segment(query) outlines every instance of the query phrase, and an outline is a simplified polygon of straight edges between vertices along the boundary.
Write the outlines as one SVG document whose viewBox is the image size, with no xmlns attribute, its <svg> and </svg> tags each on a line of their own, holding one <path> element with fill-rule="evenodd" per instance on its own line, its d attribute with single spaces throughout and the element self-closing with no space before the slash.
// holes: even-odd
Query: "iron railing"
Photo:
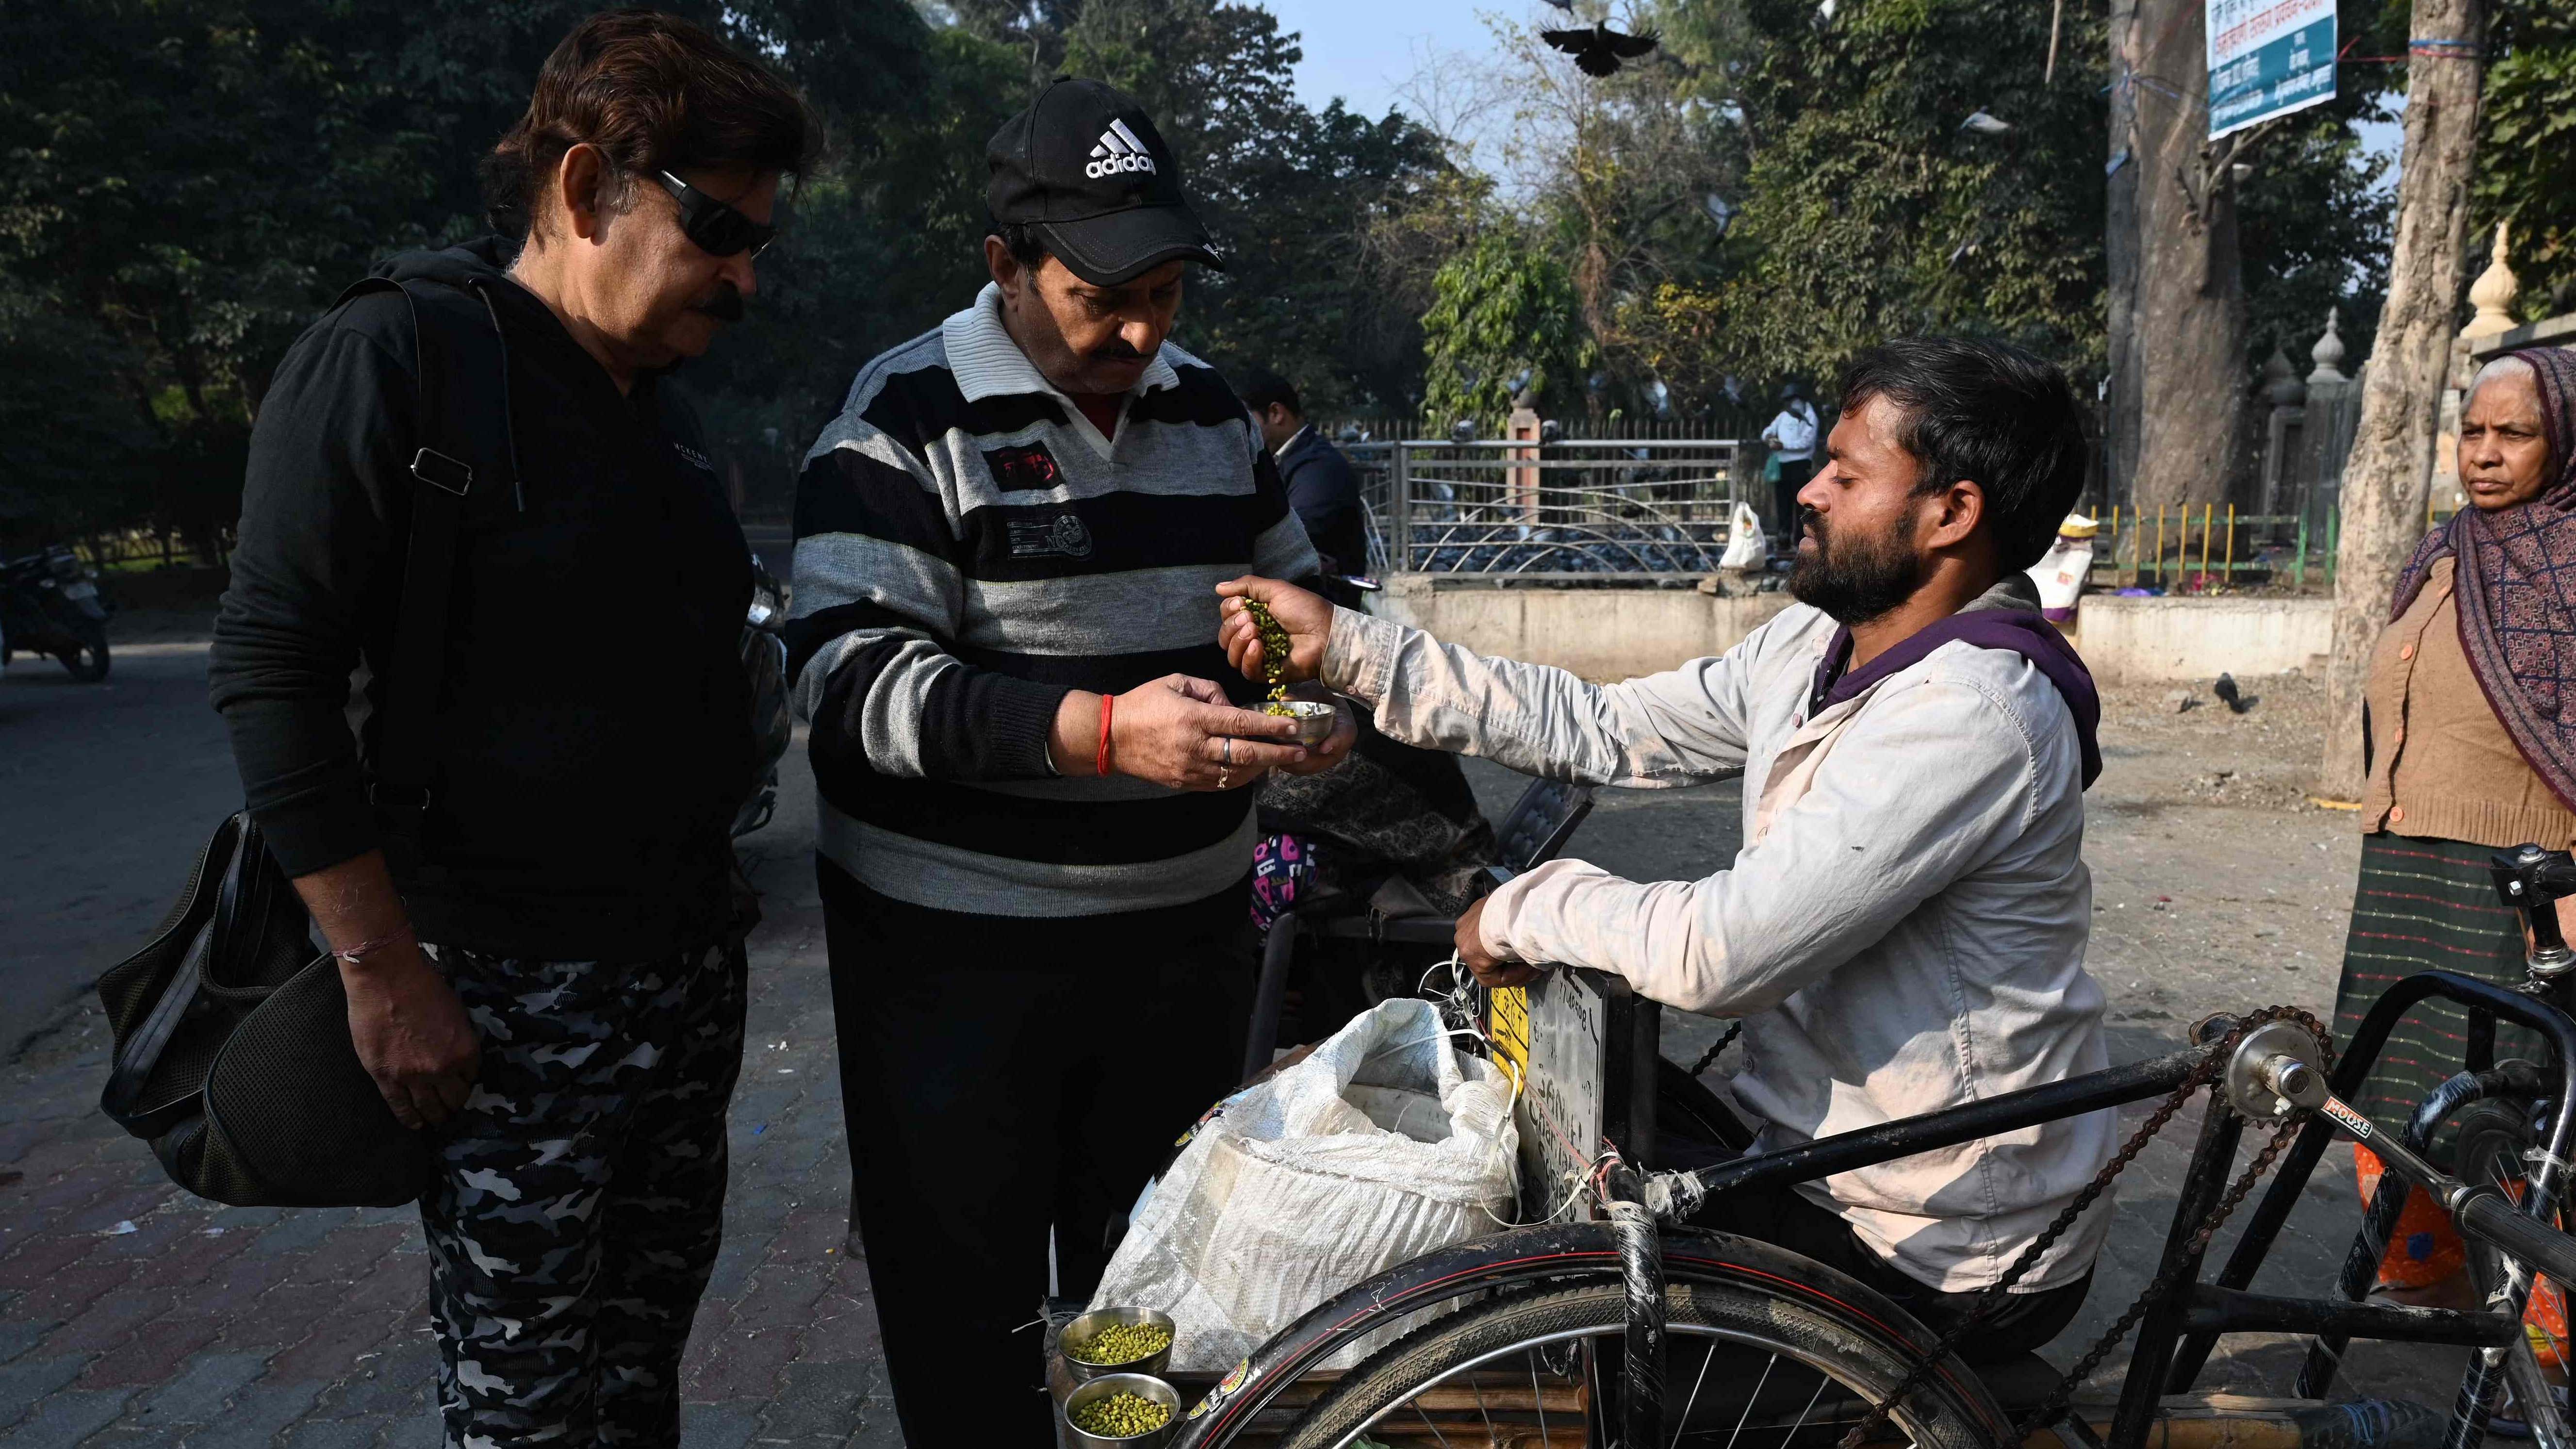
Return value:
<svg viewBox="0 0 2576 1449">
<path fill-rule="evenodd" d="M 1752 497 L 1741 476 L 1744 447 L 1732 439 L 1559 439 L 1547 442 L 1404 440 L 1342 442 L 1360 478 L 1368 514 L 1371 573 L 1421 572 L 1517 578 L 1590 580 L 1698 577 L 1716 571 L 1733 536 L 1736 503 Z"/>
</svg>

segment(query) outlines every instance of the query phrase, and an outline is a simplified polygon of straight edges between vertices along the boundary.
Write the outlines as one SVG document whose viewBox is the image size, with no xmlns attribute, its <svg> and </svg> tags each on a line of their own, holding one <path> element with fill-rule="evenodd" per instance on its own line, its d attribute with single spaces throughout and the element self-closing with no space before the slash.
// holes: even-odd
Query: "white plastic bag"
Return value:
<svg viewBox="0 0 2576 1449">
<path fill-rule="evenodd" d="M 1739 501 L 1733 505 L 1729 541 L 1719 563 L 1723 569 L 1748 573 L 1760 573 L 1767 565 L 1767 540 L 1759 516 L 1751 506 Z"/>
<path fill-rule="evenodd" d="M 1392 999 L 1352 1022 L 1300 1063 L 1229 1099 L 1189 1142 L 1139 1211 L 1107 1268 L 1092 1306 L 1142 1306 L 1166 1312 L 1177 1325 L 1171 1369 L 1184 1372 L 1228 1369 L 1276 1331 L 1328 1297 L 1388 1267 L 1501 1226 L 1512 1209 L 1517 1143 L 1509 1078 L 1492 1064 L 1452 1049 L 1432 1002 Z M 1334 1364 L 1358 1361 L 1348 1350 Z"/>
<path fill-rule="evenodd" d="M 2074 618 L 2082 590 L 2090 572 L 2098 521 L 2078 513 L 2068 516 L 2045 556 L 2026 572 L 2038 588 L 2046 618 L 2064 624 Z"/>
</svg>

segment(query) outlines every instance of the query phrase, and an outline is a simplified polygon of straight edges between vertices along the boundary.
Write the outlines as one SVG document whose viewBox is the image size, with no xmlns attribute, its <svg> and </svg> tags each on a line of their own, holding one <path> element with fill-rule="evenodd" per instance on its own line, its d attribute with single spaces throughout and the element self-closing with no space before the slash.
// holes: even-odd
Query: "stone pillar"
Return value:
<svg viewBox="0 0 2576 1449">
<path fill-rule="evenodd" d="M 2357 408 L 2356 384 L 2339 367 L 2347 351 L 2339 335 L 2339 309 L 2330 308 L 2325 331 L 2311 348 L 2312 369 L 2305 379 L 2305 402 L 2302 432 L 2301 464 L 2297 476 L 2297 495 L 2291 502 L 2292 509 L 2307 521 L 2315 541 L 2322 543 L 2325 520 L 2334 507 Z"/>
<path fill-rule="evenodd" d="M 1525 390 L 1514 397 L 1504 436 L 1512 445 L 1506 452 L 1507 510 L 1527 528 L 1540 525 L 1544 470 L 1538 466 L 1543 423 L 1534 406 L 1535 397 Z"/>
<path fill-rule="evenodd" d="M 2264 365 L 2265 393 L 2269 405 L 2261 465 L 2259 494 L 2254 512 L 2270 519 L 2281 513 L 2296 491 L 2304 433 L 2306 389 L 2276 339 L 2275 349 Z M 2262 525 L 2264 536 L 2278 536 L 2284 531 L 2276 521 Z"/>
<path fill-rule="evenodd" d="M 2466 504 L 2457 473 L 2457 453 L 2461 406 L 2476 369 L 2471 357 L 2479 342 L 2512 329 L 2515 324 L 2510 309 L 2519 291 L 2518 280 L 2508 264 L 2508 224 L 2497 223 L 2488 266 L 2470 286 L 2469 299 L 2476 311 L 2453 342 L 2451 371 L 2441 401 L 2433 467 L 2430 511 L 2448 514 Z"/>
</svg>

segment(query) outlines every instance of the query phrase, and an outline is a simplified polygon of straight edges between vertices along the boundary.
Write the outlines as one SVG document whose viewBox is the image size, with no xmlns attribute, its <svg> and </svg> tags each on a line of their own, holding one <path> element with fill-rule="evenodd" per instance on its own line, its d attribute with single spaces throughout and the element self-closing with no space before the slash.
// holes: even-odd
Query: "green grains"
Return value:
<svg viewBox="0 0 2576 1449">
<path fill-rule="evenodd" d="M 1066 1345 L 1068 1356 L 1090 1365 L 1109 1366 L 1131 1363 L 1148 1357 L 1169 1347 L 1174 1339 L 1171 1329 L 1150 1323 L 1123 1323 L 1110 1326 L 1077 1345 Z"/>
<path fill-rule="evenodd" d="M 1167 1406 L 1134 1392 L 1118 1391 L 1074 1410 L 1068 1416 L 1074 1426 L 1089 1434 L 1105 1438 L 1122 1438 L 1146 1433 L 1162 1427 L 1170 1419 L 1171 1411 Z"/>
<path fill-rule="evenodd" d="M 1263 652 L 1263 669 L 1266 682 L 1270 685 L 1269 703 L 1263 711 L 1268 714 L 1282 716 L 1294 713 L 1284 706 L 1288 695 L 1282 679 L 1290 651 L 1290 636 L 1263 602 L 1246 596 L 1243 601 L 1245 610 L 1253 620 Z"/>
</svg>

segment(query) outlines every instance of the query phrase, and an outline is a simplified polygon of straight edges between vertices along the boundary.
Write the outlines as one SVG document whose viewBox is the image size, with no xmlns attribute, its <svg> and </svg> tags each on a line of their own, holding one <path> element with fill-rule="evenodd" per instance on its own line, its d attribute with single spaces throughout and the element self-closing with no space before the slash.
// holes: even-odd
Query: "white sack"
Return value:
<svg viewBox="0 0 2576 1449">
<path fill-rule="evenodd" d="M 2094 547 L 2091 537 L 2075 538 L 2062 535 L 2054 539 L 2048 553 L 2026 572 L 2037 587 L 2046 618 L 2065 623 L 2074 617 L 2080 596 L 2090 571 Z"/>
<path fill-rule="evenodd" d="M 1387 1267 L 1501 1226 L 1514 1202 L 1516 1148 L 1510 1080 L 1494 1065 L 1451 1048 L 1432 1002 L 1391 999 L 1350 1023 L 1300 1063 L 1227 1100 L 1183 1149 L 1130 1226 L 1107 1269 L 1091 1306 L 1141 1306 L 1171 1314 L 1177 1327 L 1171 1370 L 1222 1371 L 1318 1303 Z M 1332 1363 L 1357 1362 L 1348 1350 Z"/>
<path fill-rule="evenodd" d="M 1730 529 L 1730 540 L 1719 562 L 1723 569 L 1752 573 L 1762 572 L 1767 564 L 1767 539 L 1759 516 L 1750 505 L 1738 501 L 1733 505 Z"/>
</svg>

